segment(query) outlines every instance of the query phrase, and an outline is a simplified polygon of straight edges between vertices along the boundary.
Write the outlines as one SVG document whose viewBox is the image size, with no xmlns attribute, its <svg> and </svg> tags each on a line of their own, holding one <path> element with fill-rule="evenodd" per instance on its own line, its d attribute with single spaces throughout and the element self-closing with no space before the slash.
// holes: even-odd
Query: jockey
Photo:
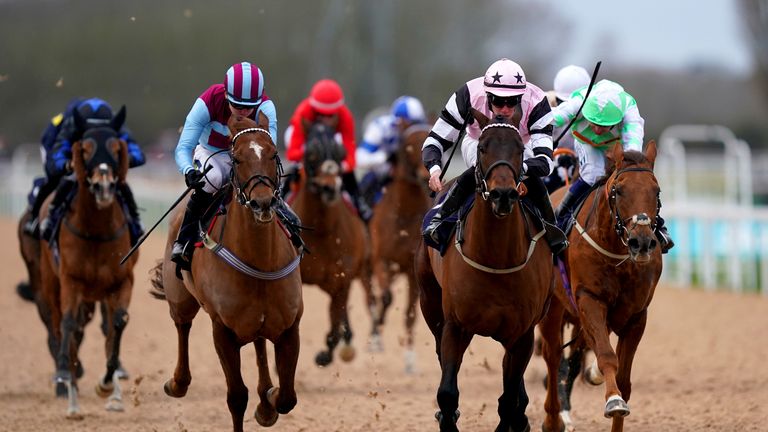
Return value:
<svg viewBox="0 0 768 432">
<path fill-rule="evenodd" d="M 214 195 L 228 180 L 232 164 L 228 150 L 231 146 L 227 123 L 231 115 L 241 115 L 255 120 L 261 112 L 269 119 L 269 133 L 274 143 L 277 138 L 277 120 L 275 104 L 264 92 L 264 80 L 262 72 L 256 65 L 246 62 L 234 64 L 227 70 L 223 84 L 213 84 L 198 97 L 187 115 L 175 152 L 175 159 L 178 169 L 184 176 L 186 185 L 194 189 L 187 206 L 177 238 L 173 245 L 171 259 L 184 269 L 189 269 L 195 244 L 200 236 L 200 220 L 206 210 L 212 204 Z M 280 198 L 274 204 L 276 213 L 290 233 L 291 242 L 298 248 L 303 245 L 299 235 L 300 220 Z M 203 169 L 210 165 L 212 169 L 203 176 Z"/>
<path fill-rule="evenodd" d="M 608 80 L 602 80 L 596 83 L 584 105 L 581 114 L 573 124 L 571 129 L 580 166 L 580 177 L 571 185 L 556 211 L 558 224 L 562 230 L 569 224 L 575 209 L 599 178 L 605 176 L 605 151 L 620 140 L 625 150 L 642 151 L 644 132 L 644 120 L 640 115 L 635 99 L 618 84 Z M 544 119 L 558 128 L 568 124 L 577 114 L 588 88 L 584 87 L 574 92 L 573 97 L 555 108 Z M 656 234 L 660 242 L 662 252 L 665 253 L 675 245 L 665 228 L 663 218 L 657 216 Z"/>
<path fill-rule="evenodd" d="M 489 117 L 502 116 L 511 120 L 515 114 L 520 115 L 519 131 L 525 146 L 523 172 L 527 177 L 524 181 L 528 189 L 528 195 L 541 213 L 546 225 L 546 238 L 554 254 L 560 254 L 567 246 L 567 240 L 561 231 L 554 226 L 554 213 L 545 186 L 540 178 L 550 174 L 552 167 L 552 126 L 544 121 L 544 116 L 550 112 L 550 107 L 542 90 L 526 80 L 523 70 L 517 63 L 505 58 L 493 63 L 483 76 L 469 81 L 451 96 L 423 145 L 422 158 L 425 166 L 430 172 L 429 187 L 435 191 L 440 191 L 443 185 L 439 178 L 442 171 L 441 161 L 444 152 L 457 142 L 461 127 L 466 127 L 466 134 L 461 144 L 463 159 L 469 168 L 461 174 L 423 233 L 437 242 L 436 231 L 443 219 L 456 212 L 476 188 L 475 169 L 478 141 L 481 132 L 477 123 L 472 120 L 471 107 Z"/>
<path fill-rule="evenodd" d="M 574 65 L 569 65 L 560 69 L 557 73 L 554 79 L 554 90 L 547 92 L 550 105 L 553 108 L 570 99 L 575 90 L 585 87 L 590 83 L 590 74 L 582 67 Z M 544 179 L 547 188 L 550 193 L 566 184 L 566 180 L 572 176 L 575 166 L 575 159 L 571 154 L 565 153 L 555 157 L 555 168 L 552 174 Z M 574 150 L 574 137 L 570 134 L 564 134 L 557 145 L 557 148 L 562 148 L 570 150 Z M 560 137 L 562 133 L 564 126 L 554 128 L 553 133 L 553 137 Z"/>
<path fill-rule="evenodd" d="M 389 113 L 378 116 L 368 125 L 363 136 L 363 141 L 356 151 L 357 167 L 363 171 L 363 177 L 361 183 L 362 194 L 368 198 L 368 203 L 372 203 L 376 194 L 390 179 L 391 166 L 390 159 L 397 153 L 403 133 L 412 125 L 421 124 L 426 124 L 426 117 L 422 104 L 417 98 L 410 96 L 401 96 L 392 103 Z"/>
<path fill-rule="evenodd" d="M 39 224 L 39 231 L 45 240 L 49 240 L 53 231 L 53 221 L 50 216 L 56 216 L 61 213 L 69 195 L 76 185 L 75 179 L 70 176 L 72 172 L 71 161 L 72 156 L 71 149 L 73 143 L 81 139 L 84 133 L 91 128 L 109 125 L 113 118 L 112 109 L 108 103 L 98 98 L 76 98 L 69 102 L 65 111 L 52 118 L 41 138 L 41 153 L 44 163 L 46 178 L 44 182 L 39 188 L 30 212 L 32 217 L 24 226 L 24 233 L 37 237 L 38 231 L 38 221 L 40 208 L 48 195 L 55 190 L 56 194 L 50 204 L 47 218 Z M 143 235 L 144 229 L 139 217 L 138 209 L 131 190 L 126 182 L 117 183 L 118 194 L 128 211 L 132 245 Z M 126 141 L 130 169 L 145 164 L 145 156 L 127 128 L 122 127 L 118 132 L 120 139 Z"/>
<path fill-rule="evenodd" d="M 340 134 L 342 143 L 346 151 L 346 159 L 341 163 L 342 169 L 342 181 L 343 187 L 349 194 L 361 218 L 367 222 L 372 214 L 371 210 L 361 198 L 356 178 L 354 174 L 356 160 L 355 155 L 356 145 L 354 135 L 354 119 L 350 111 L 345 104 L 344 96 L 341 88 L 337 82 L 331 79 L 322 79 L 314 84 L 308 97 L 299 103 L 290 120 L 290 131 L 286 131 L 286 155 L 288 160 L 295 163 L 294 173 L 289 173 L 287 183 L 296 178 L 296 171 L 304 156 L 306 136 L 305 126 L 318 122 L 324 123 L 333 130 Z"/>
</svg>

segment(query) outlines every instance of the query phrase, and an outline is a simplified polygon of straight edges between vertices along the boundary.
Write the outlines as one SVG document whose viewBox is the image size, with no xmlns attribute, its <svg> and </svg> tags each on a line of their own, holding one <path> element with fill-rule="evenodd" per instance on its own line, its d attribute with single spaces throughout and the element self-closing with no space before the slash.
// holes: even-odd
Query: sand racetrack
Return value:
<svg viewBox="0 0 768 432">
<path fill-rule="evenodd" d="M 54 398 L 51 378 L 54 367 L 46 348 L 44 328 L 32 303 L 23 302 L 15 293 L 15 285 L 27 275 L 18 251 L 15 220 L 0 219 L 0 237 L 10 239 L 0 256 L 0 431 L 198 431 L 231 430 L 224 378 L 213 347 L 208 316 L 201 310 L 191 331 L 192 384 L 185 399 L 168 398 L 161 389 L 176 364 L 176 333 L 165 303 L 149 297 L 149 269 L 163 251 L 164 233 L 154 233 L 141 248 L 128 326 L 123 339 L 121 360 L 133 377 L 123 385 L 126 408 L 124 413 L 107 413 L 103 402 L 92 389 L 105 369 L 104 340 L 95 321 L 88 328 L 80 356 L 87 371 L 80 383 L 84 421 L 65 420 L 66 400 Z M 626 431 L 768 431 L 768 297 L 706 292 L 660 286 L 651 306 L 647 329 L 636 356 L 633 372 L 632 412 L 625 422 Z M 302 346 L 297 373 L 298 406 L 289 414 L 281 417 L 271 431 L 437 431 L 435 395 L 440 375 L 432 336 L 419 316 L 416 326 L 417 374 L 403 374 L 403 352 L 398 343 L 403 334 L 403 285 L 400 281 L 385 333 L 385 353 L 369 354 L 364 347 L 369 326 L 361 288 L 355 284 L 349 306 L 358 356 L 350 363 L 335 362 L 322 370 L 312 360 L 323 343 L 328 324 L 326 295 L 314 286 L 305 287 L 305 313 L 301 323 Z M 462 431 L 490 431 L 497 425 L 497 400 L 501 390 L 501 346 L 489 339 L 476 337 L 465 356 L 459 379 L 461 417 L 458 424 Z M 575 385 L 573 414 L 579 431 L 608 431 L 611 423 L 602 417 L 604 389 L 579 382 Z M 533 357 L 525 378 L 531 401 L 527 411 L 533 430 L 539 430 L 543 415 L 544 390 L 540 382 L 546 370 L 541 358 Z M 245 426 L 246 430 L 262 430 L 253 418 L 255 407 L 256 370 L 254 350 L 249 346 L 242 349 L 243 375 L 251 391 Z"/>
</svg>

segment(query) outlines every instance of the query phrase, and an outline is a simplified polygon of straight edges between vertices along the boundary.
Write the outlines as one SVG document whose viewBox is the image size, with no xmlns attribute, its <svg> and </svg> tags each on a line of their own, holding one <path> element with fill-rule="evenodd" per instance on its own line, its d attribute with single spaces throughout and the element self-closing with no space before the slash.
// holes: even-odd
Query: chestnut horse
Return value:
<svg viewBox="0 0 768 432">
<path fill-rule="evenodd" d="M 133 268 L 139 256 L 135 255 L 121 267 L 120 259 L 131 247 L 127 220 L 122 208 L 115 196 L 116 183 L 125 181 L 128 168 L 127 144 L 118 137 L 119 123 L 111 127 L 101 127 L 89 130 L 72 146 L 72 166 L 77 182 L 77 193 L 64 217 L 58 235 L 58 255 L 49 247 L 47 241 L 42 241 L 40 248 L 40 286 L 50 314 L 50 329 L 54 333 L 52 351 L 56 353 L 56 380 L 66 386 L 69 399 L 67 413 L 68 418 L 82 418 L 77 395 L 77 378 L 81 375 L 77 353 L 83 334 L 83 328 L 92 316 L 95 302 L 100 301 L 106 306 L 108 329 L 106 343 L 107 358 L 105 374 L 95 388 L 100 397 L 109 397 L 106 410 L 123 411 L 123 405 L 117 372 L 121 337 L 128 320 L 128 310 L 134 281 Z M 42 210 L 41 217 L 47 216 L 49 198 Z M 118 115 L 114 121 L 122 124 L 123 116 Z"/>
<path fill-rule="evenodd" d="M 620 143 L 611 148 L 606 155 L 612 168 L 603 182 L 591 192 L 576 215 L 576 225 L 569 237 L 570 245 L 566 253 L 566 269 L 574 298 L 570 298 L 564 289 L 556 289 L 556 297 L 540 327 L 544 344 L 542 349 L 548 370 L 548 389 L 545 405 L 547 415 L 543 427 L 544 431 L 559 431 L 563 428 L 557 391 L 558 369 L 562 354 L 562 340 L 561 325 L 564 314 L 577 317 L 588 346 L 595 352 L 599 369 L 604 376 L 606 402 L 603 415 L 612 419 L 612 432 L 622 431 L 624 417 L 630 413 L 628 402 L 631 392 L 631 371 L 633 359 L 646 325 L 647 312 L 662 270 L 662 259 L 654 231 L 660 204 L 660 189 L 653 172 L 656 149 L 655 141 L 650 141 L 644 153 L 633 151 L 624 152 Z M 619 335 L 616 352 L 612 347 L 609 338 L 611 331 Z"/>
<path fill-rule="evenodd" d="M 369 253 L 366 228 L 352 206 L 341 198 L 341 162 L 344 158 L 344 148 L 335 141 L 329 128 L 320 123 L 316 123 L 309 128 L 305 147 L 303 171 L 299 188 L 291 205 L 308 230 L 302 235 L 310 252 L 301 263 L 301 274 L 303 283 L 317 285 L 331 297 L 330 310 L 330 329 L 326 337 L 327 350 L 320 351 L 315 358 L 316 365 L 325 366 L 332 362 L 334 350 L 342 338 L 344 342 L 340 355 L 343 361 L 351 361 L 356 353 L 351 344 L 352 334 L 347 311 L 348 298 L 352 280 L 360 276 L 363 283 L 371 283 L 365 275 Z"/>
<path fill-rule="evenodd" d="M 455 241 L 442 258 L 438 251 L 427 247 L 421 242 L 415 258 L 415 271 L 420 287 L 422 313 L 435 338 L 437 355 L 442 371 L 441 381 L 437 392 L 437 400 L 440 410 L 436 415 L 441 431 L 457 431 L 459 393 L 458 388 L 458 375 L 464 353 L 475 334 L 491 337 L 501 343 L 505 351 L 503 362 L 503 393 L 500 397 L 498 411 L 500 418 L 497 431 L 527 431 L 530 427 L 525 412 L 528 401 L 523 382 L 523 374 L 532 355 L 535 326 L 542 317 L 552 290 L 553 278 L 552 254 L 546 242 L 540 240 L 544 234 L 519 202 L 525 188 L 521 184 L 524 145 L 516 127 L 498 120 L 492 122 L 474 108 L 473 113 L 482 130 L 479 140 L 476 167 L 477 187 L 474 206 L 457 232 L 463 232 L 464 242 Z"/>
<path fill-rule="evenodd" d="M 418 291 L 413 270 L 413 262 L 416 248 L 421 237 L 421 220 L 430 206 L 427 185 L 429 174 L 421 162 L 421 147 L 430 130 L 430 125 L 411 125 L 403 132 L 401 142 L 395 155 L 391 182 L 385 187 L 382 197 L 374 209 L 372 218 L 369 223 L 371 239 L 371 265 L 379 291 L 378 297 L 371 291 L 367 292 L 367 299 L 372 320 L 372 328 L 370 346 L 373 351 L 383 350 L 380 334 L 380 330 L 384 323 L 387 311 L 392 302 L 391 284 L 393 279 L 400 272 L 406 276 L 408 297 L 405 317 L 406 337 L 406 373 L 414 372 L 415 352 L 413 348 L 413 327 L 415 322 Z"/>
<path fill-rule="evenodd" d="M 268 121 L 264 115 L 260 115 L 259 123 L 241 116 L 233 116 L 227 121 L 232 140 L 229 150 L 233 166 L 227 191 L 232 197 L 226 213 L 219 216 L 203 241 L 205 248 L 198 250 L 191 264 L 191 272 L 183 271 L 183 282 L 176 277 L 176 265 L 170 261 L 171 250 L 185 209 L 184 205 L 178 206 L 170 225 L 164 259 L 154 270 L 153 284 L 164 292 L 178 335 L 178 351 L 177 364 L 172 378 L 164 384 L 165 393 L 173 397 L 184 397 L 191 382 L 188 342 L 192 322 L 202 305 L 212 320 L 214 344 L 224 372 L 227 384 L 227 403 L 235 431 L 242 431 L 248 400 L 248 390 L 242 379 L 240 350 L 243 345 L 253 342 L 256 352 L 259 377 L 257 391 L 260 401 L 255 412 L 255 418 L 261 426 L 272 426 L 280 415 L 290 412 L 297 403 L 294 381 L 299 352 L 299 324 L 303 311 L 302 287 L 298 264 L 300 257 L 279 223 L 271 206 L 278 191 L 279 177 L 282 171 L 279 157 L 268 130 Z M 279 387 L 274 387 L 271 380 L 265 340 L 273 341 Z"/>
</svg>

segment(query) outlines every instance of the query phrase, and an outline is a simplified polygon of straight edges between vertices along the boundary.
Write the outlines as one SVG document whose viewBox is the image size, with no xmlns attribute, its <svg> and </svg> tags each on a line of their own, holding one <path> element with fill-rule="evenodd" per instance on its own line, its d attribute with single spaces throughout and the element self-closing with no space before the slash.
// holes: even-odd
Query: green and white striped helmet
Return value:
<svg viewBox="0 0 768 432">
<path fill-rule="evenodd" d="M 633 98 L 618 84 L 607 80 L 602 80 L 595 85 L 595 87 L 584 105 L 582 113 L 587 120 L 592 123 L 601 126 L 612 126 L 621 122 L 627 107 L 635 103 Z"/>
</svg>

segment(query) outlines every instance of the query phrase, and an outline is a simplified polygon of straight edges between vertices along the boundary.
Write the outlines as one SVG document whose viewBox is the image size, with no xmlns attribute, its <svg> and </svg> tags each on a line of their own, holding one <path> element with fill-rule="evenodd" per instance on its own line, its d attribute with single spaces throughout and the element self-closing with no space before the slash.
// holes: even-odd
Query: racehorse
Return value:
<svg viewBox="0 0 768 432">
<path fill-rule="evenodd" d="M 560 405 L 557 395 L 558 366 L 562 355 L 561 323 L 565 312 L 577 318 L 588 346 L 595 352 L 598 368 L 604 377 L 606 402 L 603 415 L 612 419 L 612 432 L 622 431 L 624 418 L 630 411 L 627 403 L 631 393 L 630 375 L 633 359 L 646 325 L 648 307 L 651 301 L 662 270 L 662 259 L 654 231 L 660 206 L 660 189 L 653 172 L 656 150 L 656 143 L 650 140 L 644 153 L 633 151 L 624 152 L 619 142 L 606 153 L 611 168 L 603 182 L 590 193 L 576 215 L 575 229 L 569 236 L 570 243 L 563 268 L 567 274 L 570 290 L 556 289 L 556 297 L 540 327 L 544 343 L 542 348 L 548 371 L 548 389 L 545 405 L 547 415 L 543 427 L 545 431 L 562 431 L 563 423 L 559 415 Z M 612 331 L 619 336 L 616 352 L 611 346 L 609 336 Z"/>
<path fill-rule="evenodd" d="M 82 418 L 77 396 L 77 379 L 82 373 L 78 358 L 78 349 L 83 336 L 83 327 L 91 319 L 96 301 L 102 302 L 105 306 L 108 327 L 106 344 L 107 358 L 105 376 L 97 383 L 96 390 L 101 397 L 110 396 L 105 409 L 121 412 L 124 408 L 117 374 L 121 337 L 128 320 L 127 308 L 130 302 L 134 278 L 133 268 L 139 256 L 134 255 L 121 267 L 119 260 L 131 247 L 127 220 L 122 208 L 115 196 L 117 182 L 125 182 L 128 168 L 127 144 L 116 134 L 125 117 L 122 110 L 112 121 L 112 125 L 88 130 L 72 147 L 72 168 L 77 181 L 77 191 L 54 239 L 58 245 L 52 249 L 44 239 L 40 247 L 40 286 L 50 314 L 50 330 L 54 335 L 49 348 L 56 353 L 56 380 L 66 386 L 69 399 L 67 417 L 77 419 Z M 48 202 L 41 210 L 44 217 L 48 212 Z"/>
<path fill-rule="evenodd" d="M 393 279 L 398 273 L 402 273 L 407 277 L 408 289 L 407 307 L 405 316 L 406 338 L 406 372 L 413 372 L 415 360 L 413 329 L 416 317 L 416 308 L 418 300 L 418 290 L 413 271 L 413 261 L 420 237 L 420 226 L 422 218 L 430 206 L 427 188 L 429 174 L 421 162 L 421 147 L 430 130 L 430 126 L 417 124 L 410 127 L 403 132 L 401 143 L 395 155 L 391 182 L 386 186 L 381 199 L 374 208 L 373 216 L 369 223 L 371 239 L 371 265 L 380 292 L 378 296 L 371 291 L 366 293 L 372 320 L 372 329 L 370 343 L 372 350 L 379 351 L 383 350 L 380 334 L 380 330 L 384 323 L 387 311 L 392 302 L 391 284 Z"/>
<path fill-rule="evenodd" d="M 442 258 L 437 250 L 429 249 L 421 242 L 415 258 L 415 272 L 420 288 L 422 313 L 435 338 L 437 355 L 442 371 L 437 400 L 440 410 L 436 415 L 441 431 L 457 431 L 458 409 L 458 374 L 464 353 L 475 334 L 490 337 L 500 342 L 505 350 L 503 365 L 503 393 L 499 399 L 499 423 L 496 431 L 527 431 L 530 427 L 525 412 L 528 401 L 523 382 L 523 374 L 532 354 L 534 325 L 541 319 L 552 289 L 553 277 L 552 254 L 545 241 L 540 241 L 544 233 L 519 201 L 526 190 L 521 181 L 524 146 L 517 127 L 496 118 L 493 122 L 473 108 L 473 115 L 482 129 L 478 144 L 476 169 L 477 185 L 474 206 L 456 232 L 463 232 L 463 244 L 460 237 Z"/>
<path fill-rule="evenodd" d="M 330 312 L 331 327 L 326 337 L 327 350 L 320 351 L 315 358 L 316 365 L 325 366 L 332 362 L 334 351 L 340 340 L 345 341 L 340 353 L 341 360 L 350 361 L 356 356 L 351 341 L 353 334 L 348 320 L 347 305 L 352 280 L 359 276 L 364 284 L 369 282 L 367 264 L 369 253 L 366 228 L 350 203 L 346 202 L 341 196 L 341 162 L 344 158 L 344 148 L 335 141 L 329 128 L 319 122 L 308 127 L 300 186 L 290 204 L 308 230 L 303 235 L 310 253 L 304 259 L 301 265 L 301 274 L 303 283 L 317 285 L 331 297 Z"/>
<path fill-rule="evenodd" d="M 227 384 L 227 402 L 235 431 L 241 431 L 248 400 L 248 391 L 241 374 L 240 348 L 253 341 L 256 352 L 259 377 L 257 391 L 260 401 L 255 412 L 256 421 L 263 426 L 272 426 L 281 414 L 289 413 L 297 403 L 294 381 L 299 352 L 299 324 L 303 311 L 302 287 L 298 265 L 300 257 L 276 218 L 272 205 L 278 190 L 279 177 L 282 171 L 278 153 L 269 133 L 267 118 L 261 114 L 258 123 L 245 117 L 233 116 L 227 121 L 232 140 L 229 150 L 233 166 L 227 187 L 221 192 L 232 198 L 224 215 L 218 215 L 203 240 L 204 248 L 197 252 L 191 264 L 191 272 L 182 271 L 183 282 L 176 277 L 176 265 L 170 261 L 172 246 L 183 215 L 184 205 L 179 205 L 170 225 L 164 259 L 154 270 L 153 284 L 165 294 L 178 335 L 178 352 L 177 363 L 173 377 L 164 384 L 165 394 L 179 398 L 185 396 L 191 381 L 188 346 L 189 334 L 193 320 L 202 305 L 212 320 L 214 344 L 224 372 Z M 274 343 L 279 388 L 272 385 L 266 347 L 266 339 Z"/>
</svg>

